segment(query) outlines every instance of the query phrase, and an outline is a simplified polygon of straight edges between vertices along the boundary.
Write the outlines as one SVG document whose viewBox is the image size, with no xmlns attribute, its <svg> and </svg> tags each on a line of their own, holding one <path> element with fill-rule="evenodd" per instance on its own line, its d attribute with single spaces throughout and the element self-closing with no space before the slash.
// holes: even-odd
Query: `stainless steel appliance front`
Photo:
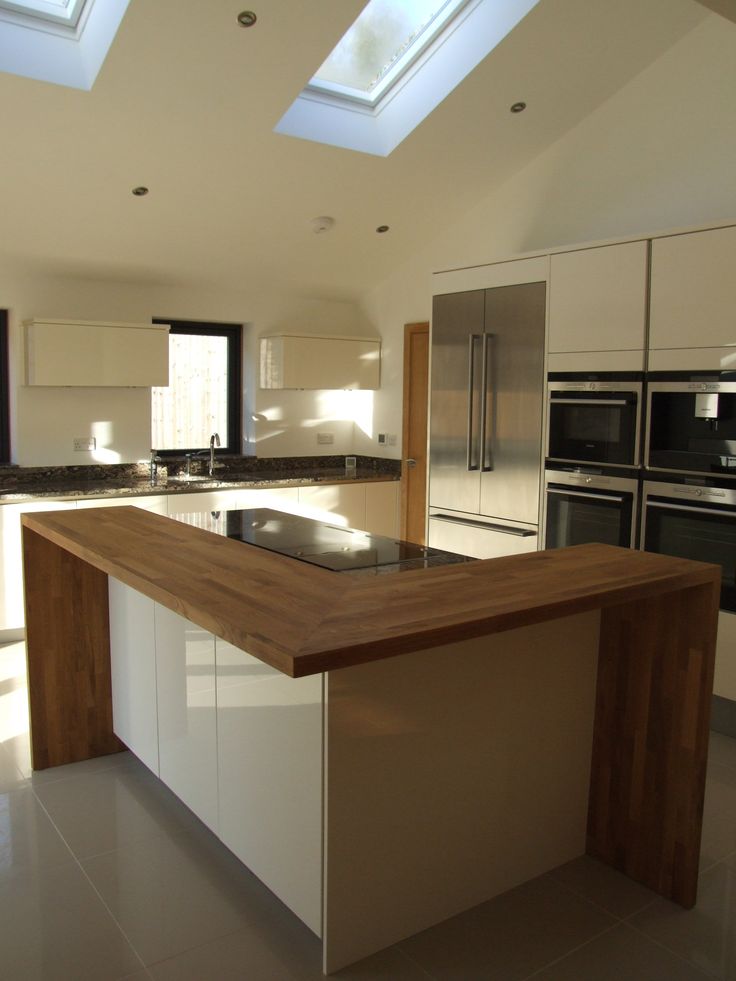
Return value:
<svg viewBox="0 0 736 981">
<path fill-rule="evenodd" d="M 670 376 L 659 374 L 649 376 L 647 382 L 647 418 L 645 448 L 645 465 L 648 470 L 736 479 L 736 381 L 731 380 L 734 373 L 705 375 L 677 373 Z"/>
<path fill-rule="evenodd" d="M 547 387 L 548 413 L 546 457 L 552 461 L 620 467 L 639 466 L 639 452 L 643 382 L 639 373 L 616 377 L 605 374 L 574 373 L 568 374 L 556 373 L 549 376 Z"/>
<path fill-rule="evenodd" d="M 545 470 L 545 491 L 543 533 L 544 547 L 548 549 L 597 542 L 625 547 L 634 547 L 636 538 L 639 482 L 637 478 L 597 473 L 549 470 Z"/>
<path fill-rule="evenodd" d="M 545 282 L 435 296 L 433 309 L 429 500 L 431 511 L 445 510 L 472 521 L 474 515 L 493 519 L 494 523 L 515 531 L 523 524 L 536 531 L 538 524 L 544 370 Z"/>
<path fill-rule="evenodd" d="M 736 613 L 736 488 L 683 482 L 644 480 L 643 486 L 641 548 L 649 551 L 701 561 L 720 564 L 723 571 L 720 609 Z"/>
</svg>

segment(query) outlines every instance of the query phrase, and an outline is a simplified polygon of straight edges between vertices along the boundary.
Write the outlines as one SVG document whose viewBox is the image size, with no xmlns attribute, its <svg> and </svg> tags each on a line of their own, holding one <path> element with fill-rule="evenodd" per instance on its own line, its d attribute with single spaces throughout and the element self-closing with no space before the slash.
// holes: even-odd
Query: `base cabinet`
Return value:
<svg viewBox="0 0 736 981">
<path fill-rule="evenodd" d="M 322 936 L 322 885 L 323 675 L 294 680 L 118 581 L 109 578 L 110 632 L 114 733 L 153 772 L 317 935 Z"/>
<path fill-rule="evenodd" d="M 219 638 L 216 642 L 217 686 L 217 764 L 219 777 L 220 839 L 317 935 L 322 936 L 322 827 L 323 675 L 292 679 Z"/>
<path fill-rule="evenodd" d="M 159 776 L 158 716 L 155 639 L 155 602 L 116 580 L 110 578 L 108 582 L 109 595 L 110 649 L 114 732 L 150 770 Z"/>
<path fill-rule="evenodd" d="M 218 802 L 217 769 L 214 763 L 217 745 L 217 729 L 215 675 L 215 640 L 213 635 L 159 604 L 155 604 L 155 642 L 159 764 L 161 780 L 214 832 L 218 833 Z"/>
</svg>

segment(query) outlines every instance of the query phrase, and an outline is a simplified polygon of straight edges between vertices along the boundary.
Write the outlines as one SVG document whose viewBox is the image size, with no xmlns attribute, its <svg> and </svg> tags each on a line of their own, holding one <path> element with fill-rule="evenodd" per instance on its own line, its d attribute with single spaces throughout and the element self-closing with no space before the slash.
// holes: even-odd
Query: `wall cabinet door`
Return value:
<svg viewBox="0 0 736 981">
<path fill-rule="evenodd" d="M 652 244 L 650 335 L 650 349 L 719 347 L 736 344 L 736 226 L 655 239 Z"/>
<path fill-rule="evenodd" d="M 647 303 L 647 241 L 634 242 L 551 255 L 549 325 L 549 353 L 566 352 L 644 350 Z"/>
<path fill-rule="evenodd" d="M 0 504 L 0 553 L 2 557 L 0 568 L 0 631 L 12 631 L 20 633 L 25 625 L 21 515 L 28 512 L 66 510 L 76 508 L 76 501 L 54 501 L 38 500 L 16 504 Z"/>
<path fill-rule="evenodd" d="M 214 635 L 159 604 L 155 604 L 155 638 L 160 779 L 213 831 L 218 831 L 217 772 L 216 762 L 217 739 Z"/>
<path fill-rule="evenodd" d="M 113 578 L 109 578 L 110 649 L 114 732 L 147 767 L 159 776 L 158 725 L 154 601 Z"/>
</svg>

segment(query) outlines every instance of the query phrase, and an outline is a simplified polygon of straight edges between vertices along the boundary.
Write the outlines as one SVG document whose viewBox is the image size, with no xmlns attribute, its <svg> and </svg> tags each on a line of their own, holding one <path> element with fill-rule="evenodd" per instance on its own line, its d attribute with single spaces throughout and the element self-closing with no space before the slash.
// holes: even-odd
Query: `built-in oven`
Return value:
<svg viewBox="0 0 736 981">
<path fill-rule="evenodd" d="M 651 373 L 647 378 L 647 416 L 644 463 L 648 470 L 736 479 L 736 372 L 687 373 Z"/>
<path fill-rule="evenodd" d="M 550 461 L 567 463 L 594 464 L 611 467 L 634 467 L 639 465 L 639 456 L 643 376 L 640 372 L 624 373 L 549 373 L 547 388 L 547 435 L 546 456 Z"/>
<path fill-rule="evenodd" d="M 634 548 L 638 524 L 638 499 L 639 481 L 635 471 L 626 476 L 570 468 L 569 470 L 546 470 L 543 524 L 544 547 L 549 549 L 594 542 Z"/>
<path fill-rule="evenodd" d="M 722 566 L 721 609 L 736 614 L 736 488 L 725 485 L 725 481 L 696 483 L 693 479 L 669 477 L 660 479 L 643 481 L 641 547 L 648 551 L 717 564 Z"/>
</svg>

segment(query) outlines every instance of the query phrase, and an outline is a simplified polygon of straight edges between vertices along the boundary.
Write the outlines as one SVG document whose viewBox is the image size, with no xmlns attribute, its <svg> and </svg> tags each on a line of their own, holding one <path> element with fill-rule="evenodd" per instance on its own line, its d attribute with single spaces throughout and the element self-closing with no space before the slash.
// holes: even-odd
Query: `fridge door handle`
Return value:
<svg viewBox="0 0 736 981">
<path fill-rule="evenodd" d="M 481 452 L 481 464 L 480 469 L 485 472 L 493 471 L 493 440 L 494 424 L 493 413 L 494 403 L 492 361 L 492 348 L 493 334 L 483 333 L 482 338 L 482 383 L 481 432 L 480 438 Z M 489 410 L 492 416 L 489 421 Z"/>
<path fill-rule="evenodd" d="M 429 515 L 429 521 L 442 521 L 452 524 L 483 529 L 498 533 L 506 534 L 518 537 L 527 537 L 534 536 L 538 534 L 537 530 L 521 528 L 464 518 L 460 518 L 450 515 L 439 513 Z"/>
<path fill-rule="evenodd" d="M 468 376 L 467 397 L 468 403 L 467 426 L 467 471 L 476 471 L 480 469 L 480 449 L 477 430 L 478 426 L 474 408 L 476 401 L 475 376 L 475 358 L 476 344 L 482 340 L 482 334 L 470 334 L 468 339 L 469 343 L 468 352 Z M 482 399 L 480 412 L 482 429 L 483 405 Z"/>
</svg>

